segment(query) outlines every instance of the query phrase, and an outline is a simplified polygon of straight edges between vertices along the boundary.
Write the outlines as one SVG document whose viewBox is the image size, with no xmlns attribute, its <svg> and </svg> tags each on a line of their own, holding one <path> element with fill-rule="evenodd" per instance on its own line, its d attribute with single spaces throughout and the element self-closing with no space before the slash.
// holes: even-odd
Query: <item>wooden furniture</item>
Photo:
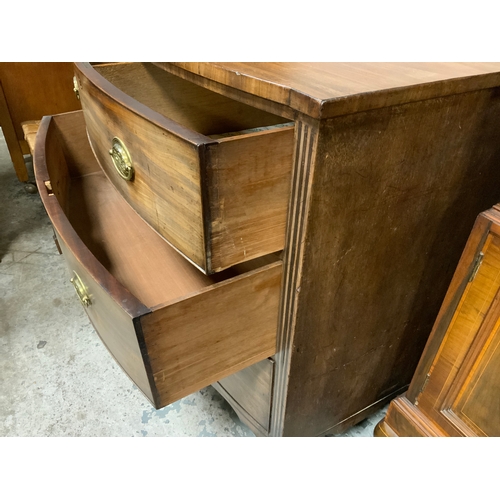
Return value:
<svg viewBox="0 0 500 500">
<path fill-rule="evenodd" d="M 22 129 L 24 134 L 24 138 L 28 146 L 31 155 L 33 155 L 35 146 L 36 139 L 36 135 L 40 126 L 40 120 L 31 120 L 22 123 Z"/>
<path fill-rule="evenodd" d="M 500 205 L 479 215 L 472 231 L 415 374 L 407 393 L 392 401 L 385 419 L 378 424 L 376 431 L 377 436 L 500 436 L 500 312 Z"/>
<path fill-rule="evenodd" d="M 36 174 L 41 197 L 54 226 L 59 245 L 72 271 L 71 279 L 79 297 L 97 331 L 118 362 L 155 406 L 162 407 L 245 366 L 274 354 L 277 317 L 282 264 L 276 256 L 268 256 L 242 268 L 235 267 L 213 279 L 202 274 L 147 225 L 124 200 L 105 177 L 86 140 L 85 125 L 81 111 L 43 119 L 38 135 L 41 153 L 36 156 Z"/>
<path fill-rule="evenodd" d="M 76 64 L 75 71 L 88 138 L 97 163 L 91 157 L 81 115 L 63 115 L 45 120 L 34 158 L 37 179 L 68 263 L 85 284 L 77 287 L 91 302 L 86 310 L 110 351 L 157 407 L 212 383 L 258 436 L 310 436 L 340 433 L 407 389 L 476 215 L 499 200 L 498 166 L 500 158 L 500 64 L 127 63 L 106 65 Z"/>
<path fill-rule="evenodd" d="M 286 217 L 292 164 L 294 123 L 206 90 L 170 74 L 152 65 L 133 64 L 121 65 L 97 65 L 97 72 L 89 65 L 76 65 L 80 97 L 85 114 L 90 142 L 103 169 L 120 193 L 147 222 L 204 272 L 212 273 L 242 262 L 283 249 Z M 122 173 L 115 168 L 115 161 L 109 152 L 115 136 L 126 145 L 134 166 L 134 179 L 124 179 Z M 131 97 L 151 107 L 143 109 L 132 101 Z"/>
<path fill-rule="evenodd" d="M 60 113 L 78 109 L 80 105 L 75 98 L 72 85 L 73 67 L 72 63 L 28 63 L 0 63 L 0 123 L 18 180 L 26 183 L 29 179 L 23 155 L 31 154 L 23 129 L 23 123 L 39 120 L 45 115 Z"/>
</svg>

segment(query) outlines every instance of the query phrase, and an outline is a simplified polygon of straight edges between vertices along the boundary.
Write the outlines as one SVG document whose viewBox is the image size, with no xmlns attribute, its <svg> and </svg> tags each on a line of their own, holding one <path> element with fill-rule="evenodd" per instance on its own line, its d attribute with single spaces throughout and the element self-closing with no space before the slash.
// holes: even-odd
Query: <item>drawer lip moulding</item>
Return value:
<svg viewBox="0 0 500 500">
<path fill-rule="evenodd" d="M 274 254 L 235 266 L 214 276 L 207 276 L 193 266 L 147 225 L 125 201 L 102 172 L 91 150 L 85 131 L 83 112 L 79 111 L 43 118 L 36 141 L 34 159 L 37 186 L 70 272 L 70 278 L 89 318 L 106 347 L 121 367 L 156 408 L 160 408 L 272 355 L 276 352 L 276 334 L 282 263 Z"/>
</svg>

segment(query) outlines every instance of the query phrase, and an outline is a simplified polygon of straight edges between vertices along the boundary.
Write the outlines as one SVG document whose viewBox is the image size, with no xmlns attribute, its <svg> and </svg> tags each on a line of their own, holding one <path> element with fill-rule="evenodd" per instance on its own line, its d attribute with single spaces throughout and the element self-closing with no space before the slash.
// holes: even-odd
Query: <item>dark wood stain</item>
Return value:
<svg viewBox="0 0 500 500">
<path fill-rule="evenodd" d="M 477 214 L 500 198 L 500 186 L 497 181 L 500 158 L 499 124 L 500 102 L 497 90 L 487 90 L 331 119 L 322 124 L 305 245 L 304 261 L 291 368 L 285 424 L 285 435 L 315 435 L 334 421 L 340 421 L 390 392 L 409 383 Z"/>
</svg>

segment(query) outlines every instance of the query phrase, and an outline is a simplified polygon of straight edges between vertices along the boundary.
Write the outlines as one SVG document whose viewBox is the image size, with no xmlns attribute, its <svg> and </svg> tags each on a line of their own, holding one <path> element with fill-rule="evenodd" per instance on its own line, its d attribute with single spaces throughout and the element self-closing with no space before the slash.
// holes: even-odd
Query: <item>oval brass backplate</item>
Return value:
<svg viewBox="0 0 500 500">
<path fill-rule="evenodd" d="M 84 307 L 89 307 L 91 304 L 91 300 L 86 287 L 81 279 L 77 273 L 73 270 L 73 276 L 70 280 L 73 285 L 78 296 L 81 302 Z"/>
<path fill-rule="evenodd" d="M 115 167 L 121 177 L 126 180 L 131 181 L 134 176 L 134 169 L 132 165 L 132 161 L 128 150 L 122 141 L 118 137 L 114 137 L 112 143 L 112 148 L 108 151 L 111 156 Z"/>
</svg>

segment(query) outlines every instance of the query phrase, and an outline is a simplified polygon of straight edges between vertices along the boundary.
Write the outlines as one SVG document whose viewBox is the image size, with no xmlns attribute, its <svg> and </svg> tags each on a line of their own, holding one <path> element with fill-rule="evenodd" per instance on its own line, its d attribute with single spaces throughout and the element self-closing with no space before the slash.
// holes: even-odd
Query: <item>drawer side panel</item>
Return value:
<svg viewBox="0 0 500 500">
<path fill-rule="evenodd" d="M 282 267 L 281 261 L 227 281 L 178 302 L 159 308 L 141 319 L 144 336 L 150 355 L 152 371 L 162 407 L 169 404 L 275 353 L 278 308 Z"/>
<path fill-rule="evenodd" d="M 286 220 L 290 187 L 293 156 L 294 126 L 263 132 L 239 136 L 223 141 L 216 145 L 208 145 L 208 164 L 207 171 L 209 191 L 208 195 L 211 227 L 211 264 L 213 272 L 280 250 L 284 248 Z"/>
</svg>

